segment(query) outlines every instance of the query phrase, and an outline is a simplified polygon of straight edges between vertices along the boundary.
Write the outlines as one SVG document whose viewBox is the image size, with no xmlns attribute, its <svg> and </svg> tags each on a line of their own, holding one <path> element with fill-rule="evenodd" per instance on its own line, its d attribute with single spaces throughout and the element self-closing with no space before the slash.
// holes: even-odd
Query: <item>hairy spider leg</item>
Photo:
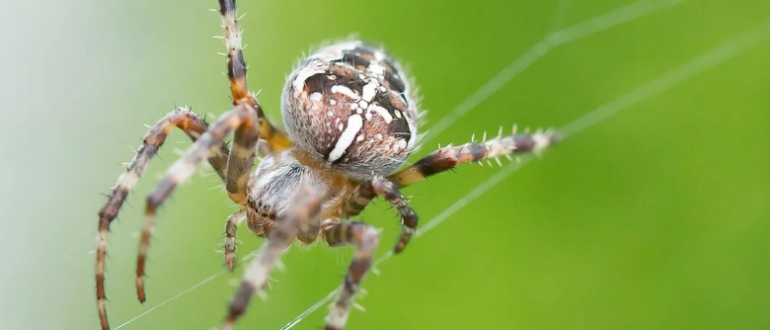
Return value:
<svg viewBox="0 0 770 330">
<path fill-rule="evenodd" d="M 142 140 L 142 144 L 137 153 L 112 189 L 107 202 L 99 212 L 97 257 L 96 262 L 96 289 L 97 303 L 101 325 L 103 330 L 110 329 L 106 313 L 105 302 L 106 298 L 105 289 L 105 279 L 104 275 L 106 251 L 110 224 L 115 219 L 129 192 L 133 189 L 152 158 L 158 151 L 165 141 L 168 134 L 176 127 L 185 132 L 192 141 L 196 141 L 206 131 L 208 126 L 205 121 L 187 108 L 178 108 L 166 115 L 150 128 Z M 225 145 L 221 145 L 217 151 L 208 154 L 208 160 L 220 178 L 225 178 L 225 169 L 229 152 Z"/>
<path fill-rule="evenodd" d="M 226 330 L 232 329 L 236 321 L 245 312 L 254 293 L 263 290 L 267 284 L 270 273 L 275 263 L 294 240 L 299 232 L 307 231 L 309 228 L 318 226 L 320 211 L 321 193 L 302 186 L 294 196 L 294 205 L 276 220 L 272 229 L 256 258 L 252 261 L 245 273 L 238 292 L 234 295 L 230 303 L 228 314 L 219 329 Z"/>
<path fill-rule="evenodd" d="M 351 216 L 355 216 L 361 213 L 376 195 L 376 194 L 370 180 L 368 180 L 363 182 L 356 187 L 351 195 L 351 198 L 347 200 L 343 207 L 343 211 L 345 215 Z"/>
<path fill-rule="evenodd" d="M 243 208 L 230 215 L 227 219 L 225 229 L 225 237 L 223 246 L 224 254 L 224 262 L 229 271 L 233 271 L 236 261 L 236 257 L 235 252 L 237 248 L 237 243 L 236 234 L 238 225 L 242 223 L 246 218 L 247 214 L 247 208 Z"/>
<path fill-rule="evenodd" d="M 376 177 L 370 181 L 374 191 L 377 195 L 381 196 L 391 204 L 401 217 L 402 227 L 401 233 L 397 242 L 394 248 L 394 253 L 401 253 L 410 240 L 418 224 L 418 219 L 417 215 L 409 205 L 407 201 L 394 184 L 383 177 Z"/>
<path fill-rule="evenodd" d="M 350 198 L 343 207 L 343 213 L 349 216 L 354 216 L 360 214 L 375 196 L 381 196 L 391 204 L 400 215 L 402 226 L 402 230 L 398 240 L 394 248 L 394 253 L 401 253 L 410 240 L 418 224 L 418 216 L 408 204 L 408 203 L 395 184 L 382 177 L 376 177 L 370 180 L 367 180 L 358 185 L 352 194 Z"/>
<path fill-rule="evenodd" d="M 471 142 L 458 146 L 449 146 L 438 150 L 424 157 L 411 166 L 407 167 L 387 178 L 401 188 L 426 179 L 430 176 L 453 169 L 459 164 L 469 162 L 479 162 L 493 160 L 499 162 L 499 156 L 511 157 L 511 155 L 532 152 L 538 154 L 559 140 L 559 135 L 550 130 L 536 132 L 532 134 L 524 133 L 516 135 L 514 127 L 514 134 L 502 137 L 502 132 L 493 139 L 479 143 Z"/>
<path fill-rule="evenodd" d="M 265 116 L 262 109 L 253 93 L 248 90 L 247 83 L 247 66 L 243 56 L 242 37 L 238 25 L 237 9 L 235 0 L 219 0 L 222 25 L 224 32 L 224 42 L 227 49 L 227 73 L 229 80 L 233 103 L 234 105 L 241 104 L 249 104 L 257 111 L 259 119 L 259 136 L 266 141 L 267 146 L 270 151 L 275 152 L 289 148 L 292 144 L 291 140 L 282 132 L 275 128 L 268 120 Z"/>
<path fill-rule="evenodd" d="M 136 272 L 136 281 L 137 293 L 140 303 L 146 300 L 143 280 L 146 260 L 152 232 L 154 228 L 154 220 L 157 210 L 178 186 L 188 179 L 194 172 L 196 167 L 215 149 L 223 145 L 225 137 L 232 131 L 238 128 L 242 128 L 256 130 L 256 113 L 250 105 L 238 105 L 218 118 L 193 145 L 182 158 L 176 161 L 169 169 L 165 177 L 148 196 L 145 213 L 145 223 L 141 233 Z"/>
<path fill-rule="evenodd" d="M 379 233 L 373 226 L 357 221 L 340 221 L 329 219 L 322 224 L 322 232 L 323 238 L 329 246 L 334 247 L 350 245 L 354 245 L 356 250 L 339 292 L 338 299 L 331 307 L 326 322 L 325 330 L 342 330 L 348 317 L 350 308 L 354 302 L 355 295 L 358 290 L 361 281 L 371 267 L 374 254 L 379 242 Z"/>
<path fill-rule="evenodd" d="M 240 126 L 235 130 L 233 142 L 227 164 L 227 179 L 225 185 L 228 197 L 236 203 L 243 206 L 247 205 L 248 184 L 254 162 L 256 146 L 259 140 L 259 136 L 258 125 L 251 124 L 245 125 Z"/>
</svg>

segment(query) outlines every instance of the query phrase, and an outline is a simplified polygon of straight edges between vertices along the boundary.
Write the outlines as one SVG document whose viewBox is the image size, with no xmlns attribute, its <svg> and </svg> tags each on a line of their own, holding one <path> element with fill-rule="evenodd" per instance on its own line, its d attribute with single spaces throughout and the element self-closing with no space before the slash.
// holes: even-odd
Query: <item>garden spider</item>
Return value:
<svg viewBox="0 0 770 330">
<path fill-rule="evenodd" d="M 200 163 L 207 160 L 225 183 L 228 197 L 242 207 L 226 221 L 224 251 L 226 268 L 233 270 L 235 257 L 237 225 L 245 219 L 250 230 L 258 236 L 267 238 L 259 255 L 247 269 L 220 329 L 230 329 L 245 311 L 254 292 L 265 289 L 272 266 L 295 239 L 310 244 L 320 238 L 332 247 L 354 245 L 356 250 L 338 297 L 326 320 L 326 329 L 342 329 L 361 280 L 370 268 L 379 237 L 373 226 L 347 218 L 360 214 L 374 197 L 381 196 L 394 206 L 401 218 L 402 230 L 394 249 L 395 254 L 403 251 L 417 227 L 417 216 L 400 193 L 400 189 L 466 162 L 477 162 L 529 151 L 538 152 L 553 143 L 557 137 L 550 131 L 503 136 L 501 131 L 496 138 L 486 141 L 442 148 L 400 171 L 395 172 L 415 148 L 418 137 L 417 131 L 418 107 L 415 90 L 404 76 L 404 70 L 384 50 L 356 41 L 346 41 L 325 47 L 302 61 L 290 75 L 284 88 L 281 108 L 287 134 L 278 130 L 266 119 L 254 93 L 247 91 L 246 72 L 234 0 L 219 0 L 225 42 L 228 52 L 228 74 L 234 107 L 210 125 L 186 108 L 177 108 L 151 127 L 136 155 L 113 188 L 108 200 L 99 213 L 96 283 L 97 302 L 102 329 L 109 329 L 105 308 L 104 265 L 109 227 L 127 196 L 172 129 L 176 127 L 185 132 L 194 143 L 183 158 L 174 163 L 163 179 L 147 198 L 146 219 L 141 235 L 136 272 L 137 295 L 140 301 L 145 302 L 143 279 L 145 263 L 156 212 L 177 186 L 189 178 Z M 231 131 L 234 135 L 231 149 L 222 141 Z M 257 152 L 263 157 L 255 171 L 250 173 Z"/>
</svg>

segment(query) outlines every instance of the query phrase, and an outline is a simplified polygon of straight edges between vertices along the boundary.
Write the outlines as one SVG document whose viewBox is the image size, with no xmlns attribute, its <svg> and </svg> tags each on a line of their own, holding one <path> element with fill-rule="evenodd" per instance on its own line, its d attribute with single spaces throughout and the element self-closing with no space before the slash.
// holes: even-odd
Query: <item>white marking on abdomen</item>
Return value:
<svg viewBox="0 0 770 330">
<path fill-rule="evenodd" d="M 307 66 L 302 68 L 298 71 L 295 79 L 292 84 L 293 85 L 294 93 L 295 97 L 300 95 L 304 90 L 305 83 L 307 79 L 314 75 L 318 73 L 324 72 L 324 69 L 317 66 L 317 64 L 311 63 Z"/>
<path fill-rule="evenodd" d="M 407 147 L 408 150 L 412 150 L 414 148 L 414 144 L 416 143 L 418 136 L 415 125 L 413 125 L 411 121 L 406 121 L 409 123 L 409 127 L 411 135 L 408 142 Z"/>
<path fill-rule="evenodd" d="M 342 94 L 356 101 L 360 100 L 360 97 L 349 88 L 344 86 L 337 85 L 333 85 L 335 86 L 332 86 L 331 91 L 333 93 L 337 93 Z"/>
<path fill-rule="evenodd" d="M 369 111 L 375 112 L 379 114 L 386 122 L 386 123 L 390 123 L 393 119 L 388 110 L 380 106 L 379 106 L 372 104 L 366 109 Z"/>
<path fill-rule="evenodd" d="M 368 70 L 374 74 L 379 76 L 383 76 L 385 73 L 385 68 L 380 65 L 379 63 L 375 62 L 376 63 L 371 63 L 369 67 L 368 66 Z"/>
<path fill-rule="evenodd" d="M 368 84 L 363 87 L 362 92 L 362 96 L 363 100 L 367 102 L 371 102 L 374 97 L 376 93 L 378 83 L 374 82 Z"/>
<path fill-rule="evenodd" d="M 399 152 L 403 150 L 407 147 L 407 143 L 405 140 L 401 139 L 400 138 L 396 144 L 394 144 L 393 149 L 394 151 Z"/>
<path fill-rule="evenodd" d="M 361 129 L 363 125 L 363 118 L 359 115 L 351 115 L 348 119 L 347 126 L 340 136 L 336 144 L 334 149 L 329 153 L 328 160 L 333 162 L 340 158 L 344 154 L 346 150 L 354 141 L 355 136 Z"/>
</svg>

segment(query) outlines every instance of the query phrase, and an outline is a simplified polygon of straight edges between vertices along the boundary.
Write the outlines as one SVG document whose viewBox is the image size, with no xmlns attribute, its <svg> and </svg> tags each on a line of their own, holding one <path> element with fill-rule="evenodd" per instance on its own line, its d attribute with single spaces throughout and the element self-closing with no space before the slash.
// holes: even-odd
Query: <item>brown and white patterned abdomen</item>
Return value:
<svg viewBox="0 0 770 330">
<path fill-rule="evenodd" d="M 282 101 L 282 112 L 288 134 L 297 147 L 309 153 L 328 166 L 342 171 L 353 177 L 364 178 L 374 175 L 386 175 L 398 168 L 414 148 L 417 137 L 417 106 L 413 91 L 400 65 L 382 50 L 357 41 L 347 41 L 323 48 L 303 61 L 291 74 L 284 89 Z"/>
</svg>

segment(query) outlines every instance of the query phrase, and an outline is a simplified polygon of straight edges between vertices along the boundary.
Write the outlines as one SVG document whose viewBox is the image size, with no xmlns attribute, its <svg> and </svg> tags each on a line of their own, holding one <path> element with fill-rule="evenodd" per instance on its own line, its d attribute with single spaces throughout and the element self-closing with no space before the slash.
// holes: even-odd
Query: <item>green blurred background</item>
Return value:
<svg viewBox="0 0 770 330">
<path fill-rule="evenodd" d="M 770 44 L 766 43 L 573 136 L 503 181 L 379 267 L 381 275 L 370 275 L 363 284 L 368 294 L 358 301 L 367 311 L 352 311 L 347 329 L 770 329 Z M 0 14 L 0 99 L 3 160 L 0 164 L 0 203 L 4 229 L 0 233 L 0 329 L 98 329 L 93 274 L 97 212 L 122 169 L 147 128 L 176 105 L 190 105 L 199 113 L 221 114 L 229 105 L 221 42 L 210 37 L 221 34 L 215 1 L 8 1 Z M 358 33 L 362 39 L 384 44 L 408 65 L 422 89 L 429 128 L 548 33 L 633 3 L 629 1 L 549 0 L 527 1 L 241 1 L 246 57 L 250 67 L 250 84 L 273 119 L 280 120 L 279 97 L 284 79 L 302 52 L 323 41 Z M 770 18 L 770 1 L 691 0 L 554 49 L 431 141 L 413 159 L 430 152 L 437 143 L 465 143 L 473 133 L 496 130 L 499 125 L 562 126 Z M 162 211 L 150 256 L 147 304 L 139 305 L 134 295 L 134 265 L 144 197 L 188 142 L 176 133 L 152 165 L 114 224 L 107 275 L 108 311 L 113 328 L 223 269 L 218 251 L 226 215 L 235 210 L 213 175 L 199 175 L 177 192 Z M 330 250 L 321 244 L 292 248 L 283 259 L 288 271 L 275 273 L 267 302 L 256 298 L 239 329 L 278 329 L 341 283 L 351 250 Z M 210 329 L 218 324 L 242 271 L 223 275 L 120 329 Z M 424 224 L 500 169 L 465 165 L 457 174 L 442 175 L 407 190 Z M 397 219 L 385 203 L 376 203 L 361 218 L 384 230 L 380 255 L 389 249 L 398 230 Z M 241 229 L 241 257 L 259 246 L 262 240 Z M 318 329 L 323 323 L 325 306 L 294 328 Z"/>
</svg>

